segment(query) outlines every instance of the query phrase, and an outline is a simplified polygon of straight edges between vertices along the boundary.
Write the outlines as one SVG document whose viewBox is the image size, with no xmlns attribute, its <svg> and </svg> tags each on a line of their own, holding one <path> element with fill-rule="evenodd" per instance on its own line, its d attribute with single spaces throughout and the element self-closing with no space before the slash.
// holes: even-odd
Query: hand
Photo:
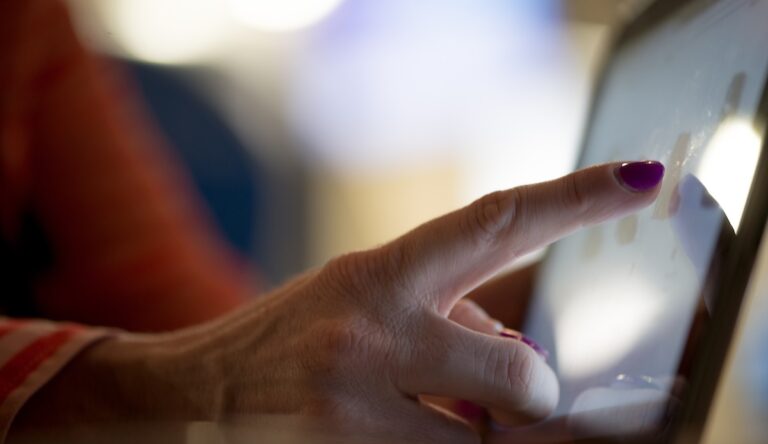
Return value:
<svg viewBox="0 0 768 444">
<path fill-rule="evenodd" d="M 257 300 L 245 308 L 207 324 L 165 335 L 118 335 L 87 350 L 44 389 L 23 409 L 17 427 L 46 425 L 55 420 L 65 423 L 140 419 L 223 420 L 270 413 L 318 417 L 335 424 L 350 424 L 411 442 L 475 442 L 479 439 L 466 423 L 418 401 L 417 395 L 428 394 L 468 400 L 498 412 L 536 419 L 547 416 L 558 401 L 558 384 L 553 372 L 538 354 L 521 342 L 471 330 L 446 318 L 458 301 L 520 255 L 547 244 L 579 228 L 634 211 L 652 202 L 658 192 L 659 172 L 640 189 L 626 169 L 618 173 L 619 163 L 591 167 L 557 180 L 490 194 L 466 207 L 422 225 L 406 235 L 376 249 L 344 255 Z"/>
</svg>

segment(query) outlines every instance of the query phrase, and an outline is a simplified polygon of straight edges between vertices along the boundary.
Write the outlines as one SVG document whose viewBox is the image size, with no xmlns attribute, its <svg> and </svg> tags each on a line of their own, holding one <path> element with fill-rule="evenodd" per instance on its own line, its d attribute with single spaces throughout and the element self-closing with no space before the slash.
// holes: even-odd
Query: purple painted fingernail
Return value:
<svg viewBox="0 0 768 444">
<path fill-rule="evenodd" d="M 515 330 L 505 328 L 500 332 L 500 336 L 514 339 L 518 340 L 522 342 L 530 347 L 539 354 L 542 358 L 546 360 L 549 356 L 549 352 L 544 348 L 537 343 L 532 339 Z"/>
<path fill-rule="evenodd" d="M 522 342 L 526 344 L 535 350 L 540 356 L 546 360 L 549 356 L 549 352 L 532 339 L 526 336 L 522 336 Z"/>
<path fill-rule="evenodd" d="M 660 162 L 654 161 L 641 161 L 637 162 L 627 162 L 622 164 L 617 170 L 617 176 L 622 184 L 631 191 L 636 192 L 642 192 L 650 190 L 657 186 L 661 181 L 664 175 L 665 168 Z"/>
</svg>

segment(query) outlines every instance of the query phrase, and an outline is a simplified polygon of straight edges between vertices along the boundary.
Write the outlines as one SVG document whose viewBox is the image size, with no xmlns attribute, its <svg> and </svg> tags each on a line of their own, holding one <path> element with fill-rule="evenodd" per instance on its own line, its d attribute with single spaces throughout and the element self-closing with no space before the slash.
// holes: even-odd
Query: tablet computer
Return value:
<svg viewBox="0 0 768 444">
<path fill-rule="evenodd" d="M 697 441 L 710 406 L 766 220 L 768 209 L 768 161 L 765 144 L 768 97 L 765 86 L 768 73 L 768 0 L 663 0 L 651 5 L 617 36 L 598 83 L 585 134 L 579 167 L 610 161 L 654 159 L 664 162 L 667 171 L 656 203 L 638 213 L 578 232 L 552 246 L 544 259 L 523 330 L 550 351 L 549 361 L 561 383 L 560 401 L 552 417 L 544 423 L 519 431 L 496 434 L 495 442 L 505 442 L 527 431 L 526 440 L 610 440 L 669 441 L 682 436 Z"/>
</svg>

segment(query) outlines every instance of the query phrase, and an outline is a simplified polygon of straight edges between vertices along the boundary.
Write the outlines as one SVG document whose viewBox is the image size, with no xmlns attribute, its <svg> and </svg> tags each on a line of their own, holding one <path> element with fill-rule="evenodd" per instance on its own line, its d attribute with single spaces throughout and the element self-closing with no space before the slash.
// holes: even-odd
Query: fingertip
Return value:
<svg viewBox="0 0 768 444">
<path fill-rule="evenodd" d="M 556 407 L 559 401 L 559 382 L 553 370 L 540 356 L 536 351 L 527 346 L 527 349 L 532 356 L 533 366 L 528 383 L 532 394 L 529 405 L 525 406 L 524 413 L 534 420 L 540 420 L 550 415 Z"/>
<path fill-rule="evenodd" d="M 551 415 L 559 401 L 559 383 L 553 370 L 531 350 L 527 350 L 529 355 L 525 359 L 530 359 L 531 370 L 527 379 L 523 378 L 522 383 L 528 385 L 528 399 L 526 403 L 514 409 L 493 408 L 489 410 L 490 417 L 497 423 L 504 426 L 519 426 L 539 421 Z"/>
<path fill-rule="evenodd" d="M 518 422 L 533 422 L 547 417 L 555 408 L 559 400 L 559 383 L 553 370 L 539 354 L 531 347 L 520 340 L 508 341 L 498 345 L 507 350 L 511 357 L 511 361 L 507 369 L 508 374 L 506 379 L 511 385 L 506 388 L 510 396 L 504 398 L 504 404 L 493 406 L 499 409 L 507 411 L 510 417 L 516 418 Z"/>
<path fill-rule="evenodd" d="M 551 415 L 556 408 L 559 401 L 559 397 L 560 393 L 559 388 L 559 382 L 553 369 L 548 364 L 544 363 L 544 368 L 540 382 L 542 386 L 542 393 L 543 393 L 539 412 L 542 418 Z"/>
<path fill-rule="evenodd" d="M 571 176 L 573 177 L 571 187 L 577 190 L 568 194 L 568 180 L 565 181 L 566 202 L 571 202 L 572 221 L 578 221 L 577 228 L 598 224 L 610 219 L 624 216 L 632 212 L 638 211 L 654 202 L 661 191 L 664 174 L 664 166 L 658 161 L 641 161 L 639 162 L 614 162 L 592 166 L 575 172 Z M 554 211 L 551 216 L 555 229 L 566 223 Z"/>
</svg>

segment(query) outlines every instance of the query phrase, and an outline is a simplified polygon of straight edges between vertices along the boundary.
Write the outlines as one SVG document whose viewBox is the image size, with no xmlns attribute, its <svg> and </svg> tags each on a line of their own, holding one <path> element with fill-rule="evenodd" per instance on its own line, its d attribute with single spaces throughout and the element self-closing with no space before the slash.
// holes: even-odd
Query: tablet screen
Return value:
<svg viewBox="0 0 768 444">
<path fill-rule="evenodd" d="M 655 424 L 669 411 L 668 396 L 686 385 L 678 370 L 696 318 L 711 311 L 714 296 L 703 293 L 707 279 L 717 272 L 718 248 L 738 230 L 763 140 L 753 125 L 768 71 L 768 0 L 735 0 L 731 1 L 692 1 L 651 28 L 623 43 L 608 64 L 584 145 L 581 166 L 611 161 L 653 159 L 662 161 L 667 169 L 660 195 L 652 206 L 636 214 L 586 229 L 554 245 L 546 257 L 524 331 L 550 351 L 549 361 L 560 378 L 562 396 L 554 416 L 567 417 L 587 433 L 630 433 Z"/>
</svg>

